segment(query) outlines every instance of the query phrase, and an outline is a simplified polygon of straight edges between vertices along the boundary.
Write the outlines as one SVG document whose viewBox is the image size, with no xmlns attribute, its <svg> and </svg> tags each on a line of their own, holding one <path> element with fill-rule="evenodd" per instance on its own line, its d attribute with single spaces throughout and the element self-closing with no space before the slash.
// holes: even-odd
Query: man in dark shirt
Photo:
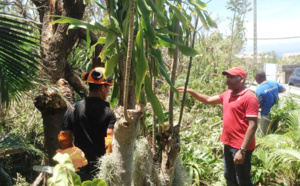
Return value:
<svg viewBox="0 0 300 186">
<path fill-rule="evenodd" d="M 108 136 L 112 137 L 113 129 L 116 119 L 113 112 L 110 108 L 109 103 L 105 101 L 110 89 L 109 87 L 113 85 L 112 77 L 105 79 L 104 74 L 106 69 L 99 67 L 94 69 L 90 72 L 83 73 L 83 77 L 89 84 L 89 88 L 90 92 L 88 97 L 74 104 L 74 107 L 68 109 L 64 117 L 62 128 L 58 138 L 63 149 L 68 148 L 73 146 L 72 141 L 72 135 L 74 138 L 74 145 L 83 151 L 88 161 L 88 165 L 80 169 L 78 173 L 80 176 L 82 181 L 91 180 L 94 176 L 96 170 L 95 166 L 98 158 L 105 154 L 106 150 L 105 141 L 105 137 Z"/>
</svg>

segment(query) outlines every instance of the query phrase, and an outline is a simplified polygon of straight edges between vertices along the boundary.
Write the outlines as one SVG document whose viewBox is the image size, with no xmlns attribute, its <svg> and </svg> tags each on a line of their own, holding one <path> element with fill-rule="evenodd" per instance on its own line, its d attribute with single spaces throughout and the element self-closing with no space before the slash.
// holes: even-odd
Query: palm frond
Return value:
<svg viewBox="0 0 300 186">
<path fill-rule="evenodd" d="M 290 130 L 298 130 L 299 128 L 300 120 L 299 113 L 300 115 L 300 110 L 294 110 L 292 111 L 287 114 L 285 122 L 287 126 L 288 126 Z"/>
<path fill-rule="evenodd" d="M 0 157 L 5 155 L 8 154 L 14 154 L 29 151 L 39 153 L 39 154 L 43 152 L 41 151 L 30 144 L 28 144 L 20 137 L 16 135 L 12 135 L 5 138 L 1 141 L 0 142 Z"/>
<path fill-rule="evenodd" d="M 272 171 L 276 169 L 280 163 L 280 162 L 277 161 L 277 156 L 275 154 L 271 153 L 268 151 L 266 151 L 262 149 L 257 149 L 254 151 L 254 155 L 258 157 L 257 158 L 261 161 L 262 161 L 263 166 L 264 168 L 269 170 L 269 171 L 273 170 Z"/>
<path fill-rule="evenodd" d="M 34 26 L 30 25 L 27 21 L 21 18 L 8 15 L 0 13 L 0 79 L 0 104 L 8 106 L 9 101 L 18 97 L 22 91 L 28 90 L 33 87 L 35 78 L 36 80 L 39 64 L 39 55 L 37 54 L 39 50 L 39 38 L 34 35 Z"/>
<path fill-rule="evenodd" d="M 279 158 L 281 162 L 290 163 L 295 163 L 300 164 L 300 150 L 298 149 L 291 148 L 287 148 L 285 149 L 278 149 L 273 151 L 274 153 L 279 155 Z"/>
<path fill-rule="evenodd" d="M 263 149 L 272 149 L 281 148 L 285 148 L 297 145 L 293 140 L 290 135 L 271 134 L 270 134 L 262 138 L 258 139 L 257 144 L 259 146 Z"/>
</svg>

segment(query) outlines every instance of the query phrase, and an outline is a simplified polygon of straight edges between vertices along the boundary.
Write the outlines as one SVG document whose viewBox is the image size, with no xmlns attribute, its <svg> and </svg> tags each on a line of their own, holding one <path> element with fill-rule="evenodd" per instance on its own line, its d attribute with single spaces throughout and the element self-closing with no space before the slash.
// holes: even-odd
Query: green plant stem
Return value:
<svg viewBox="0 0 300 186">
<path fill-rule="evenodd" d="M 178 131 L 180 128 L 182 118 L 184 105 L 185 101 L 187 88 L 189 79 L 190 72 L 192 64 L 193 58 L 194 57 L 190 57 L 190 59 L 188 69 L 186 80 L 183 96 L 181 107 L 179 119 L 178 124 Z M 194 48 L 195 38 L 197 31 L 196 32 L 198 23 L 199 16 L 197 15 L 195 23 L 195 29 L 193 35 L 192 43 L 191 44 L 191 48 Z"/>
</svg>

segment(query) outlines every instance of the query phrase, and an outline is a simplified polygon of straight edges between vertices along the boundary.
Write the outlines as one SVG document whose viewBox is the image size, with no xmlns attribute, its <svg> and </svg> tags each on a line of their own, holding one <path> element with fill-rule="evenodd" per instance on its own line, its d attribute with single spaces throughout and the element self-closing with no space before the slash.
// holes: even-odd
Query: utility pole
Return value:
<svg viewBox="0 0 300 186">
<path fill-rule="evenodd" d="M 255 67 L 257 64 L 257 11 L 256 6 L 257 8 L 256 1 L 257 0 L 254 0 L 254 41 L 253 39 L 254 43 L 253 52 L 254 62 L 253 60 Z"/>
</svg>

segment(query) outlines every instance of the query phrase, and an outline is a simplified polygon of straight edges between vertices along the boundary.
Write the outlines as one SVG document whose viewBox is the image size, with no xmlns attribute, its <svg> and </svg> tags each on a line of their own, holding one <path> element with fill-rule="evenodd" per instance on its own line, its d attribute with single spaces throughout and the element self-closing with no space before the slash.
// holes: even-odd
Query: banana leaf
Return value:
<svg viewBox="0 0 300 186">
<path fill-rule="evenodd" d="M 190 30 L 194 30 L 194 29 L 190 22 L 187 18 L 185 14 L 185 12 L 181 11 L 179 7 L 174 5 L 168 1 L 166 1 L 170 6 L 172 10 L 173 10 L 175 15 L 180 21 L 184 26 Z"/>
<path fill-rule="evenodd" d="M 163 40 L 172 44 L 173 44 L 177 45 L 182 54 L 187 56 L 194 57 L 200 53 L 193 48 L 186 46 L 180 43 L 173 40 L 166 36 L 157 34 L 158 37 Z"/>
<path fill-rule="evenodd" d="M 165 68 L 164 63 L 162 56 L 161 51 L 160 49 L 155 49 L 151 48 L 150 53 L 151 51 L 152 56 L 156 58 L 158 62 L 159 66 L 159 69 L 161 74 L 165 79 L 170 86 L 173 91 L 173 92 L 178 93 L 178 90 L 175 88 L 170 79 L 170 77 Z"/>
<path fill-rule="evenodd" d="M 164 121 L 164 116 L 162 107 L 160 102 L 156 95 L 153 93 L 152 88 L 151 78 L 147 75 L 146 74 L 145 81 L 145 90 L 147 98 L 151 104 L 154 112 L 160 122 L 163 123 Z"/>
<path fill-rule="evenodd" d="M 137 60 L 135 62 L 136 64 L 134 65 L 135 69 L 135 88 L 136 98 L 136 102 L 139 103 L 139 100 L 141 88 L 148 70 L 148 65 L 144 50 L 143 35 L 144 37 L 143 31 L 144 30 L 140 29 L 137 34 L 136 39 L 136 56 Z"/>
<path fill-rule="evenodd" d="M 90 23 L 76 19 L 72 18 L 69 18 L 61 16 L 52 16 L 55 17 L 61 18 L 61 19 L 56 20 L 50 23 L 53 25 L 59 23 L 67 23 L 71 24 L 72 27 L 68 27 L 71 29 L 76 28 L 82 28 L 92 30 L 99 30 L 110 33 L 118 35 L 118 33 L 112 30 L 108 29 L 104 26 L 99 23 L 95 22 L 94 23 Z"/>
<path fill-rule="evenodd" d="M 153 27 L 151 23 L 150 14 L 151 12 L 145 0 L 137 0 L 137 5 L 140 10 L 141 14 L 141 15 L 143 19 L 141 20 L 143 28 L 145 29 L 145 37 L 150 44 L 154 47 L 155 47 L 157 42 L 156 41 L 156 35 Z"/>
</svg>

